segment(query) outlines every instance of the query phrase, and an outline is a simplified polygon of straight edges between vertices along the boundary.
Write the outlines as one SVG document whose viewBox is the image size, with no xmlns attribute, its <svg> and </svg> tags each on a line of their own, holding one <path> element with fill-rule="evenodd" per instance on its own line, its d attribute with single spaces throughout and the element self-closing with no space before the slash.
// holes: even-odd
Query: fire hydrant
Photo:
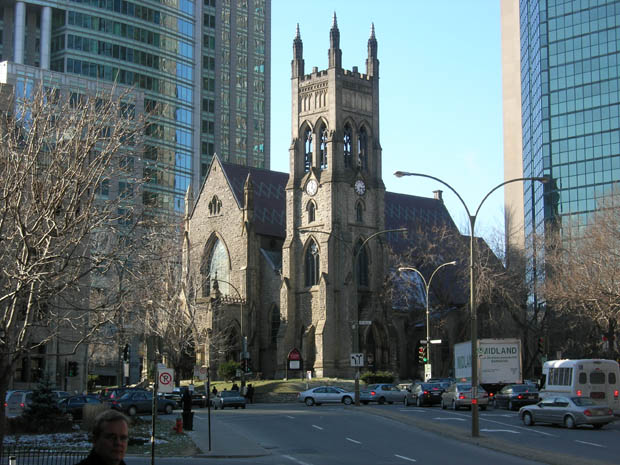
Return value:
<svg viewBox="0 0 620 465">
<path fill-rule="evenodd" d="M 172 429 L 178 433 L 183 433 L 183 423 L 181 417 L 176 418 L 176 422 Z"/>
</svg>

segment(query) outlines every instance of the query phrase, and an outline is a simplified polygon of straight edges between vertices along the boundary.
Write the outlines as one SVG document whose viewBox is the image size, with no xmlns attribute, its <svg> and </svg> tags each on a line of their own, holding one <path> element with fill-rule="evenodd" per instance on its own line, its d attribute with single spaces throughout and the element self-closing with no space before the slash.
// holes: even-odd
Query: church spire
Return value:
<svg viewBox="0 0 620 465">
<path fill-rule="evenodd" d="M 366 61 L 366 74 L 369 76 L 373 76 L 378 77 L 379 73 L 379 61 L 377 57 L 377 51 L 378 47 L 376 38 L 375 33 L 374 23 L 371 23 L 371 28 L 370 37 L 368 41 L 368 57 Z"/>
<path fill-rule="evenodd" d="M 332 28 L 330 30 L 330 48 L 328 52 L 329 62 L 329 68 L 335 68 L 339 69 L 342 67 L 341 56 L 342 58 L 342 53 L 339 46 L 340 40 L 340 36 L 337 21 L 336 13 L 334 11 Z"/>
<path fill-rule="evenodd" d="M 293 46 L 292 74 L 293 78 L 304 76 L 303 44 L 300 35 L 299 23 L 297 23 L 296 31 L 296 35 L 294 39 Z"/>
<path fill-rule="evenodd" d="M 254 190 L 250 172 L 249 172 L 246 179 L 244 186 L 244 220 L 247 222 L 251 222 L 252 220 L 254 209 Z"/>
</svg>

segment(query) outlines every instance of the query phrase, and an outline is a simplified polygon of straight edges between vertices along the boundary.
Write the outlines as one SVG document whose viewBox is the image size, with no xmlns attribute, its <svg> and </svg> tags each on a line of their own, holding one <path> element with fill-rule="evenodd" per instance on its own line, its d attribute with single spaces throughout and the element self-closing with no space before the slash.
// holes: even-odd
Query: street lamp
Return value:
<svg viewBox="0 0 620 465">
<path fill-rule="evenodd" d="M 432 179 L 442 184 L 452 191 L 457 197 L 464 207 L 468 215 L 470 226 L 470 309 L 471 331 L 471 373 L 472 395 L 472 437 L 479 437 L 479 414 L 477 402 L 478 383 L 477 316 L 474 299 L 475 291 L 474 256 L 474 229 L 476 219 L 482 205 L 491 194 L 498 189 L 503 186 L 510 183 L 522 181 L 538 181 L 542 183 L 547 183 L 549 178 L 541 177 L 528 177 L 514 178 L 503 182 L 494 187 L 487 193 L 479 204 L 473 216 L 467 205 L 457 191 L 448 183 L 436 177 L 430 175 L 419 173 L 397 171 L 393 174 L 397 177 L 412 176 L 422 177 Z"/>
<path fill-rule="evenodd" d="M 413 271 L 417 273 L 421 278 L 424 283 L 426 294 L 426 345 L 428 353 L 427 354 L 427 363 L 431 366 L 430 335 L 430 329 L 429 306 L 429 292 L 430 288 L 433 278 L 438 271 L 442 268 L 449 265 L 456 265 L 456 261 L 452 261 L 450 262 L 444 263 L 437 267 L 433 272 L 427 282 L 423 274 L 417 269 L 413 267 L 399 267 L 398 270 L 399 272 L 406 271 Z M 432 366 L 430 372 L 432 378 Z"/>
<path fill-rule="evenodd" d="M 356 249 L 353 249 L 353 257 L 354 261 L 353 266 L 353 275 L 355 275 L 357 268 L 357 261 L 361 251 L 367 242 L 380 235 L 392 232 L 406 233 L 408 228 L 398 228 L 396 229 L 387 229 L 376 232 L 367 237 Z M 355 333 L 353 343 L 353 353 L 359 352 L 359 306 L 356 307 L 356 320 L 354 323 Z M 360 373 L 359 367 L 357 367 L 357 371 L 355 379 L 355 405 L 358 406 L 360 405 L 359 383 Z M 316 233 L 331 234 L 331 232 L 318 230 L 305 229 L 301 228 L 299 232 L 306 233 Z"/>
</svg>

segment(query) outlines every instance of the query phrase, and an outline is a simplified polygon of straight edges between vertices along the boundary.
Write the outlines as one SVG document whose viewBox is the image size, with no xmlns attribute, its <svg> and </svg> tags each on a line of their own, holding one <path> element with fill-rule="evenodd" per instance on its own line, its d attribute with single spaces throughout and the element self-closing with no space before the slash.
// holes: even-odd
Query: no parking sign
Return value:
<svg viewBox="0 0 620 465">
<path fill-rule="evenodd" d="M 166 368 L 160 368 L 158 371 L 158 391 L 164 393 L 169 393 L 173 392 L 174 384 L 174 370 Z"/>
</svg>

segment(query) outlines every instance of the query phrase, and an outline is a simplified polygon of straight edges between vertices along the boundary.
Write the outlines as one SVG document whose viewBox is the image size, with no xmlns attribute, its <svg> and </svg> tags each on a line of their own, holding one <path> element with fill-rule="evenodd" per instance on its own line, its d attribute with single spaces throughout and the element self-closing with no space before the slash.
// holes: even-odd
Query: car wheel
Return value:
<svg viewBox="0 0 620 465">
<path fill-rule="evenodd" d="M 365 405 L 368 405 L 369 402 L 367 401 L 363 401 L 361 402 Z"/>
<path fill-rule="evenodd" d="M 384 397 L 380 397 L 378 401 L 379 404 L 383 405 L 385 403 L 385 399 Z"/>
<path fill-rule="evenodd" d="M 508 410 L 512 411 L 513 409 L 514 411 L 514 406 L 512 401 L 509 401 L 508 404 Z"/>
<path fill-rule="evenodd" d="M 564 424 L 566 428 L 570 429 L 574 429 L 576 426 L 575 421 L 573 417 L 569 415 L 567 415 L 564 419 Z"/>
<path fill-rule="evenodd" d="M 167 414 L 171 414 L 173 410 L 173 409 L 172 405 L 168 404 L 165 407 L 165 413 Z"/>
<path fill-rule="evenodd" d="M 416 400 L 416 406 L 418 407 L 422 407 L 422 405 L 421 401 L 419 397 L 417 397 Z"/>
<path fill-rule="evenodd" d="M 308 406 L 312 406 L 315 403 L 313 398 L 309 397 L 308 396 L 305 400 L 305 404 Z"/>
<path fill-rule="evenodd" d="M 479 408 L 480 406 L 480 410 L 485 411 L 486 411 L 487 407 L 486 405 L 480 405 Z"/>
<path fill-rule="evenodd" d="M 128 415 L 131 417 L 135 416 L 137 413 L 137 408 L 134 406 L 130 406 L 128 410 Z"/>
<path fill-rule="evenodd" d="M 602 428 L 607 424 L 595 424 L 593 425 L 594 429 L 598 429 L 597 430 Z"/>
<path fill-rule="evenodd" d="M 238 409 L 240 407 L 237 405 L 236 404 L 235 409 Z"/>
<path fill-rule="evenodd" d="M 346 405 L 351 405 L 352 401 L 351 397 L 348 396 L 344 396 L 342 402 Z"/>
<path fill-rule="evenodd" d="M 531 413 L 527 412 L 526 411 L 523 415 L 522 420 L 525 426 L 532 426 L 534 425 L 534 421 L 532 416 Z"/>
<path fill-rule="evenodd" d="M 452 400 L 451 406 L 452 410 L 456 410 L 455 411 L 458 409 L 456 404 L 455 400 Z"/>
<path fill-rule="evenodd" d="M 441 403 L 440 404 L 442 409 L 446 409 L 447 408 L 446 404 L 445 404 L 443 399 L 441 399 Z"/>
<path fill-rule="evenodd" d="M 245 409 L 246 407 L 245 403 L 243 406 L 242 404 L 242 409 Z"/>
</svg>

